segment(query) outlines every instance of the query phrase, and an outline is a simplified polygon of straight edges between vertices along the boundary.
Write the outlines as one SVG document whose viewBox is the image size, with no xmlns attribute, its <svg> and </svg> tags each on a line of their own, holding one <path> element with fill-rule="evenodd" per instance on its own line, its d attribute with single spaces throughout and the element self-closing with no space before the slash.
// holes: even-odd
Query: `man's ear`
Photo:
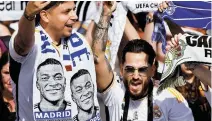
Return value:
<svg viewBox="0 0 212 121">
<path fill-rule="evenodd" d="M 73 95 L 73 94 L 71 94 L 72 98 L 72 99 L 76 104 L 76 100 Z"/>
<path fill-rule="evenodd" d="M 122 78 L 123 76 L 123 64 L 121 62 L 120 67 L 120 74 Z"/>
<path fill-rule="evenodd" d="M 36 81 L 36 86 L 39 91 L 40 89 L 40 84 L 39 86 L 38 81 Z"/>
<path fill-rule="evenodd" d="M 66 87 L 66 78 L 64 76 L 64 82 L 65 80 L 64 87 Z"/>
<path fill-rule="evenodd" d="M 156 62 L 155 58 L 151 67 L 151 77 L 153 77 L 157 69 L 157 68 L 155 64 Z"/>
<path fill-rule="evenodd" d="M 156 66 L 154 65 L 152 65 L 151 70 L 151 77 L 153 77 L 156 71 Z"/>
<path fill-rule="evenodd" d="M 49 16 L 47 15 L 49 15 L 47 11 L 43 10 L 41 10 L 39 14 L 40 14 L 40 18 L 46 23 L 50 22 L 49 21 Z"/>
</svg>

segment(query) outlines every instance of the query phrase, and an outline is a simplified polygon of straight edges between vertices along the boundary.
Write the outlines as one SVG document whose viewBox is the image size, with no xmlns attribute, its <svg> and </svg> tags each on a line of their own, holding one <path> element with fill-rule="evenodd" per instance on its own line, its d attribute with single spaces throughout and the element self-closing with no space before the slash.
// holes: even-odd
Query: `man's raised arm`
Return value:
<svg viewBox="0 0 212 121">
<path fill-rule="evenodd" d="M 23 56 L 28 54 L 29 50 L 30 51 L 34 44 L 35 40 L 34 34 L 35 30 L 35 15 L 39 13 L 42 9 L 50 3 L 50 1 L 46 2 L 42 1 L 29 1 L 25 9 L 24 15 L 21 18 L 19 22 L 19 27 L 17 35 L 15 36 L 14 45 L 15 50 L 18 54 Z"/>
<path fill-rule="evenodd" d="M 114 11 L 116 7 L 116 2 L 104 2 L 103 9 L 100 19 L 94 31 L 94 38 L 92 44 L 92 49 L 94 56 L 95 65 L 97 77 L 97 86 L 99 91 L 102 91 L 106 89 L 110 84 L 112 80 L 113 76 L 112 68 L 111 67 L 109 62 L 105 56 L 105 45 L 108 35 L 108 29 L 111 15 L 112 11 Z"/>
</svg>

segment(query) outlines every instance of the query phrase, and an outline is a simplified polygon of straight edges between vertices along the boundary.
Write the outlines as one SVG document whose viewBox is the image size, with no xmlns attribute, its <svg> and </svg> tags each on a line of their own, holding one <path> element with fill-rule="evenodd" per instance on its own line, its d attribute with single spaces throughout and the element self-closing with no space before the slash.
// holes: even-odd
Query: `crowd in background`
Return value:
<svg viewBox="0 0 212 121">
<path fill-rule="evenodd" d="M 212 80 L 206 80 L 202 79 L 202 75 L 199 74 L 199 71 L 195 72 L 194 68 L 198 68 L 207 70 L 211 70 L 211 67 L 203 65 L 197 64 L 190 65 L 186 63 L 180 65 L 177 67 L 174 76 L 170 79 L 177 80 L 185 80 L 183 85 L 172 86 L 179 91 L 186 100 L 192 112 L 195 121 L 211 121 L 211 109 L 210 100 L 206 98 L 205 90 L 210 90 L 211 83 L 209 82 Z M 118 75 L 121 75 L 120 70 L 122 54 L 124 46 L 128 43 L 129 40 L 138 39 L 143 39 L 148 41 L 153 48 L 156 53 L 156 59 L 154 64 L 155 70 L 154 76 L 152 77 L 153 83 L 155 87 L 159 87 L 160 79 L 162 74 L 161 67 L 164 65 L 165 55 L 162 51 L 162 42 L 151 42 L 151 35 L 149 31 L 153 30 L 154 23 L 151 25 L 147 24 L 147 16 L 151 16 L 151 12 L 142 12 L 135 14 L 128 10 L 126 17 L 126 24 L 122 26 L 124 26 L 123 36 L 119 44 L 117 56 L 114 70 L 115 70 Z M 0 119 L 6 119 L 3 121 L 14 121 L 16 117 L 15 98 L 12 93 L 16 88 L 10 83 L 14 83 L 10 77 L 10 72 L 9 65 L 10 67 L 9 58 L 9 42 L 11 37 L 15 30 L 10 25 L 19 21 L 1 21 L 0 24 Z M 86 35 L 86 31 L 90 28 L 86 22 L 81 20 L 74 25 L 76 31 L 77 31 L 83 35 Z M 183 26 L 182 28 L 186 29 L 193 34 L 195 33 L 199 33 L 202 35 L 207 35 L 207 30 L 203 29 Z M 175 36 L 170 32 L 166 32 L 166 39 L 169 46 L 176 46 L 171 42 L 174 40 L 170 39 Z M 107 107 L 101 107 L 101 116 L 106 116 L 107 121 L 109 120 Z M 77 12 L 78 16 L 79 16 L 83 13 Z M 78 8 L 80 3 L 76 3 Z M 99 100 L 102 100 L 99 95 Z M 209 79 L 211 77 L 210 73 L 209 75 Z M 207 73 L 209 72 L 204 71 L 203 72 Z"/>
</svg>

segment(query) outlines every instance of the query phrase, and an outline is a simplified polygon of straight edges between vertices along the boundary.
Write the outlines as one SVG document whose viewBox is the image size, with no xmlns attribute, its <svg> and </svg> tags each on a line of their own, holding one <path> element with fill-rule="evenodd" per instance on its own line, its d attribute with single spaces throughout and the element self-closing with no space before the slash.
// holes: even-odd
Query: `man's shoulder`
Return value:
<svg viewBox="0 0 212 121">
<path fill-rule="evenodd" d="M 158 94 L 156 96 L 157 99 L 160 99 L 165 100 L 167 98 L 177 100 L 179 102 L 183 102 L 185 100 L 182 94 L 174 88 L 169 87 L 163 90 Z"/>
<path fill-rule="evenodd" d="M 114 74 L 113 78 L 111 82 L 108 86 L 102 93 L 105 93 L 112 90 L 113 91 L 118 92 L 122 91 L 120 92 L 125 92 L 125 88 L 124 83 L 120 75 L 118 75 L 115 71 Z"/>
<path fill-rule="evenodd" d="M 122 80 L 120 82 L 120 78 L 118 75 L 117 77 L 115 73 L 114 76 L 113 80 L 109 86 L 101 93 L 100 93 L 103 100 L 106 106 L 119 105 L 121 105 L 122 102 L 125 94 L 126 89 Z"/>
</svg>

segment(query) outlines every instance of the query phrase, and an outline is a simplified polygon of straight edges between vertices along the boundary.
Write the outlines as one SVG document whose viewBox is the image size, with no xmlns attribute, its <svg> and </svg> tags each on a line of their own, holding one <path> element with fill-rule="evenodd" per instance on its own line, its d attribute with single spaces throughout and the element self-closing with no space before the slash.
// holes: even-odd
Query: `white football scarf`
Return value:
<svg viewBox="0 0 212 121">
<path fill-rule="evenodd" d="M 37 45 L 40 46 L 41 52 L 38 56 L 36 61 L 35 72 L 33 80 L 33 107 L 34 119 L 37 120 L 42 121 L 50 119 L 58 119 L 62 118 L 67 120 L 71 120 L 72 116 L 72 111 L 71 113 L 72 107 L 71 109 L 71 104 L 70 100 L 64 99 L 65 108 L 63 110 L 57 111 L 41 111 L 40 104 L 42 98 L 45 98 L 42 96 L 45 92 L 44 91 L 43 94 L 41 94 L 42 92 L 39 91 L 37 87 L 37 69 L 40 64 L 48 59 L 54 59 L 60 62 L 61 63 L 64 74 L 64 77 L 66 77 L 65 74 L 67 70 L 66 67 L 66 65 L 71 65 L 71 61 L 64 58 L 68 58 L 64 55 L 70 55 L 69 52 L 69 48 L 70 46 L 66 43 L 64 38 L 61 39 L 61 44 L 58 46 L 53 44 L 53 42 L 51 38 L 40 25 L 37 27 L 36 28 L 36 32 L 35 36 L 37 36 L 35 41 L 37 41 L 41 43 Z M 55 115 L 58 114 L 62 115 L 62 117 L 60 116 Z M 49 108 L 47 104 L 45 108 Z M 65 95 L 67 94 L 63 93 L 65 98 Z"/>
<path fill-rule="evenodd" d="M 91 49 L 89 45 L 83 36 L 76 32 L 72 30 L 72 33 L 70 37 L 61 39 L 61 43 L 59 48 L 55 45 L 51 43 L 53 42 L 50 37 L 41 26 L 38 26 L 35 34 L 36 42 L 40 42 L 37 45 L 39 50 L 35 64 L 35 72 L 33 82 L 33 109 L 35 120 L 44 121 L 52 119 L 57 120 L 72 120 L 72 118 L 77 116 L 79 112 L 79 110 L 78 112 L 80 106 L 77 102 L 77 100 L 72 99 L 72 94 L 76 96 L 76 92 L 72 93 L 70 82 L 71 78 L 76 74 L 83 70 L 87 70 L 90 74 L 91 78 L 90 82 L 92 83 L 93 87 L 92 91 L 87 90 L 89 89 L 83 90 L 90 93 L 94 96 L 90 99 L 90 101 L 92 105 L 88 105 L 94 107 L 99 107 L 98 101 L 97 99 L 96 76 L 94 62 L 92 53 Z M 59 61 L 62 65 L 64 72 L 64 77 L 66 78 L 65 85 L 64 82 L 65 87 L 65 91 L 60 94 L 64 94 L 64 99 L 63 101 L 65 105 L 66 103 L 66 107 L 60 110 L 56 111 L 48 111 L 42 112 L 38 110 L 39 104 L 41 100 L 42 95 L 40 89 L 38 89 L 36 84 L 37 80 L 36 73 L 38 65 L 45 61 L 45 60 L 51 58 L 53 58 Z M 99 116 L 99 108 L 96 108 L 95 112 L 94 117 L 89 117 L 89 115 L 88 114 L 87 120 L 93 120 L 100 121 L 101 119 Z M 48 107 L 48 104 L 47 106 L 44 107 Z"/>
<path fill-rule="evenodd" d="M 212 60 L 212 53 L 211 36 L 203 35 L 202 36 L 196 35 L 191 35 L 185 34 L 180 38 L 179 42 L 181 49 L 180 51 L 179 51 L 175 49 L 174 48 L 167 52 L 166 54 L 164 67 L 163 72 L 161 79 L 161 82 L 165 80 L 168 77 L 172 76 L 173 73 L 177 66 L 183 63 L 188 62 L 192 62 L 205 64 L 209 66 L 211 66 Z"/>
</svg>

